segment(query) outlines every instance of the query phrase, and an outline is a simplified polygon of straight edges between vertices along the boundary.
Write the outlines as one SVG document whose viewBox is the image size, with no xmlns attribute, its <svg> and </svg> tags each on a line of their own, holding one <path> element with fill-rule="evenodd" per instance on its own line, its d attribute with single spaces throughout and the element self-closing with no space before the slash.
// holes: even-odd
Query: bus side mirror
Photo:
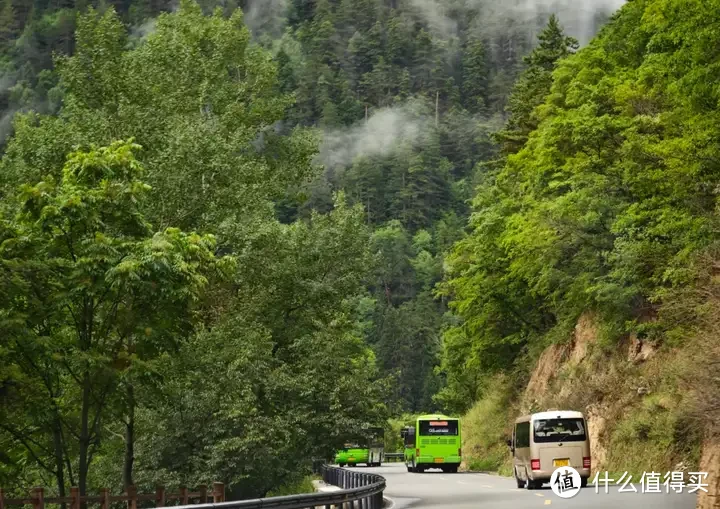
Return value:
<svg viewBox="0 0 720 509">
<path fill-rule="evenodd" d="M 507 439 L 506 442 L 507 446 L 512 449 L 512 441 L 511 439 Z"/>
</svg>

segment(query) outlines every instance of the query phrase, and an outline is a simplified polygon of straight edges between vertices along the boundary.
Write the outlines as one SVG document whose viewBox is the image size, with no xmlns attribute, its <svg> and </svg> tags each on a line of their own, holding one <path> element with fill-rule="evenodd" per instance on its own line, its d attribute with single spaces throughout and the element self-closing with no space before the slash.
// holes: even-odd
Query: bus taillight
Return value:
<svg viewBox="0 0 720 509">
<path fill-rule="evenodd" d="M 462 456 L 461 449 L 460 447 L 458 450 L 458 456 L 460 457 Z"/>
<path fill-rule="evenodd" d="M 418 447 L 416 450 L 416 457 L 419 457 L 420 455 L 420 450 Z"/>
<path fill-rule="evenodd" d="M 540 460 L 538 459 L 531 459 L 531 469 L 534 470 L 540 470 Z"/>
<path fill-rule="evenodd" d="M 583 468 L 586 469 L 590 469 L 591 467 L 591 458 L 589 457 L 583 457 Z"/>
</svg>

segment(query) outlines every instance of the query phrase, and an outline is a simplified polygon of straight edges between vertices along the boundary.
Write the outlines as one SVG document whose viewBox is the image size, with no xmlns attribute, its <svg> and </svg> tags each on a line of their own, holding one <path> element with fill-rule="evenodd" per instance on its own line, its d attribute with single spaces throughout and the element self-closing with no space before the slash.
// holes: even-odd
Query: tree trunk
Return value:
<svg viewBox="0 0 720 509">
<path fill-rule="evenodd" d="M 56 476 L 58 491 L 58 496 L 62 498 L 66 496 L 65 488 L 64 469 L 64 465 L 65 461 L 62 440 L 62 431 L 59 416 L 55 415 L 52 426 L 53 434 L 53 441 L 56 470 Z M 62 509 L 66 509 L 66 503 L 60 503 Z"/>
<path fill-rule="evenodd" d="M 127 419 L 125 423 L 125 451 L 123 473 L 123 480 L 125 488 L 134 484 L 133 479 L 134 449 L 134 436 L 135 414 L 135 403 L 133 386 L 129 383 L 127 387 L 128 407 L 128 412 Z"/>
<path fill-rule="evenodd" d="M 79 438 L 79 463 L 78 484 L 80 496 L 85 496 L 87 488 L 87 475 L 89 468 L 89 455 L 90 435 L 89 424 L 90 398 L 91 384 L 89 372 L 84 373 L 82 397 L 81 422 L 81 428 Z M 86 507 L 85 503 L 82 507 Z"/>
</svg>

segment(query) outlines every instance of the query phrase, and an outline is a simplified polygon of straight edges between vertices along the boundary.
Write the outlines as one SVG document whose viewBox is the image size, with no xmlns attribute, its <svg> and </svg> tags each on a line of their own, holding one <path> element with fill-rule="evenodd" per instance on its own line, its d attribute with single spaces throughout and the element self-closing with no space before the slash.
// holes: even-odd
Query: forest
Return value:
<svg viewBox="0 0 720 509">
<path fill-rule="evenodd" d="M 591 311 L 600 324 L 601 355 L 611 356 L 630 335 L 671 353 L 706 344 L 701 380 L 713 380 L 718 340 L 712 327 L 720 295 L 716 287 L 720 106 L 717 1 L 637 0 L 601 2 L 591 8 L 564 1 L 510 2 L 502 8 L 490 0 L 181 0 L 2 0 L 0 7 L 0 137 L 0 406 L 0 486 L 14 495 L 41 484 L 64 496 L 71 485 L 86 491 L 225 482 L 233 498 L 262 497 L 302 481 L 311 458 L 328 458 L 347 436 L 370 424 L 434 409 L 462 415 L 500 394 L 513 410 L 543 348 L 568 341 L 580 317 Z M 710 382 L 669 441 L 680 459 L 697 460 L 699 445 L 718 412 Z"/>
</svg>

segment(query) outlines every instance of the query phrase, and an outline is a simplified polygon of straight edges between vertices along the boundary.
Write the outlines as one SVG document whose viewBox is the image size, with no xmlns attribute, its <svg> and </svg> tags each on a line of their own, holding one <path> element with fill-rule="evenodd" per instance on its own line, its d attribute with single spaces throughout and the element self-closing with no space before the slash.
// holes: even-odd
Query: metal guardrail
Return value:
<svg viewBox="0 0 720 509">
<path fill-rule="evenodd" d="M 404 455 L 403 451 L 398 453 L 384 453 L 384 460 L 388 462 L 397 461 L 403 461 L 404 459 Z"/>
<path fill-rule="evenodd" d="M 325 482 L 343 489 L 332 492 L 295 495 L 219 503 L 197 504 L 176 507 L 172 509 L 260 509 L 264 508 L 283 509 L 381 509 L 383 505 L 383 494 L 386 484 L 385 478 L 379 475 L 347 470 L 341 468 L 322 465 L 319 469 Z"/>
</svg>

